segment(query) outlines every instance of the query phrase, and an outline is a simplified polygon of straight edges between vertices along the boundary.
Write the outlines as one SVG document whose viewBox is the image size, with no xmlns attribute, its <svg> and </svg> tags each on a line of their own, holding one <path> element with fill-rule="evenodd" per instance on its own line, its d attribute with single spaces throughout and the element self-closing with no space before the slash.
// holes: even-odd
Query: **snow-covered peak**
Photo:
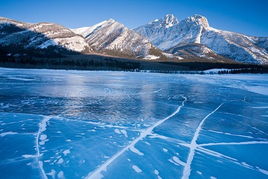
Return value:
<svg viewBox="0 0 268 179">
<path fill-rule="evenodd" d="M 168 49 L 176 45 L 181 42 L 182 43 L 200 43 L 201 33 L 203 30 L 209 28 L 209 26 L 206 18 L 200 15 L 194 15 L 183 20 L 179 22 L 175 16 L 171 14 L 167 14 L 163 19 L 153 21 L 152 23 L 136 28 L 135 31 L 149 39 L 151 42 L 159 48 L 163 50 Z"/>
<path fill-rule="evenodd" d="M 168 28 L 172 27 L 177 24 L 178 24 L 178 19 L 172 14 L 168 14 L 166 15 L 162 18 L 160 19 L 156 19 L 149 23 L 149 25 L 151 25 L 157 28 Z"/>
<path fill-rule="evenodd" d="M 209 26 L 209 24 L 207 18 L 201 15 L 196 14 L 194 15 L 189 17 L 184 20 L 186 22 L 191 24 L 200 25 L 204 27 L 204 28 L 208 28 Z"/>
<path fill-rule="evenodd" d="M 162 52 L 153 46 L 149 41 L 149 40 L 132 30 L 131 30 L 119 22 L 118 22 L 113 19 L 109 19 L 93 26 L 86 28 L 74 29 L 73 31 L 81 35 L 85 38 L 87 42 L 96 52 L 100 52 L 105 54 L 118 56 L 144 58 L 149 55 L 157 55 L 159 59 L 162 54 Z"/>
<path fill-rule="evenodd" d="M 178 24 L 178 19 L 172 14 L 167 14 L 164 18 L 165 27 L 168 28 L 173 26 L 177 24 Z"/>
<path fill-rule="evenodd" d="M 111 18 L 105 21 L 103 22 L 109 23 L 113 23 L 117 21 Z"/>
<path fill-rule="evenodd" d="M 92 33 L 96 30 L 102 28 L 106 26 L 108 26 L 115 23 L 117 24 L 121 24 L 119 23 L 113 19 L 109 19 L 107 20 L 106 20 L 92 26 L 79 28 L 75 29 L 71 29 L 74 33 L 79 34 L 85 37 L 89 36 Z"/>
</svg>

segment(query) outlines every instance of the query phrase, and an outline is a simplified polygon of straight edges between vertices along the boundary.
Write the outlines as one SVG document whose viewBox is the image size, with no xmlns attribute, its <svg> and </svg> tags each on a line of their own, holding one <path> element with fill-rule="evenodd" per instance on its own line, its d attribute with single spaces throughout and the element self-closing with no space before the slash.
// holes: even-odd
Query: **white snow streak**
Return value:
<svg viewBox="0 0 268 179">
<path fill-rule="evenodd" d="M 191 143 L 189 149 L 190 147 L 190 152 L 189 152 L 186 164 L 184 168 L 183 173 L 182 179 L 188 179 L 190 175 L 191 171 L 191 164 L 193 160 L 195 153 L 195 151 L 198 146 L 196 142 L 198 138 L 203 125 L 207 118 L 209 117 L 217 111 L 224 103 L 221 104 L 214 110 L 206 116 L 202 120 L 199 124 L 197 128 L 191 141 Z"/>
<path fill-rule="evenodd" d="M 203 146 L 201 147 L 205 146 L 209 146 L 222 145 L 242 145 L 257 144 L 268 144 L 268 141 L 247 141 L 243 142 L 225 142 L 215 143 L 211 143 L 201 144 L 197 146 Z"/>
<path fill-rule="evenodd" d="M 187 99 L 186 97 L 182 96 L 184 99 L 182 102 L 182 103 L 172 114 L 161 120 L 160 120 L 150 127 L 141 132 L 139 136 L 128 145 L 122 149 L 110 158 L 103 164 L 100 166 L 94 171 L 88 174 L 85 178 L 88 179 L 98 179 L 103 177 L 102 172 L 107 170 L 107 167 L 112 163 L 125 152 L 136 145 L 136 143 L 137 143 L 142 140 L 149 135 L 153 133 L 152 132 L 155 128 L 163 123 L 170 118 L 176 115 L 180 111 Z"/>
<path fill-rule="evenodd" d="M 3 137 L 7 135 L 10 135 L 19 134 L 16 132 L 9 131 L 9 132 L 0 133 L 0 136 Z"/>
<path fill-rule="evenodd" d="M 170 162 L 178 166 L 181 166 L 179 165 L 184 166 L 185 166 L 185 162 L 181 161 L 178 157 L 174 156 L 172 158 L 168 160 Z"/>
<path fill-rule="evenodd" d="M 226 132 L 222 132 L 213 130 L 207 130 L 207 131 L 220 134 L 232 136 L 240 137 L 253 139 L 255 137 L 250 136 L 235 134 L 230 133 Z"/>
<path fill-rule="evenodd" d="M 268 107 L 268 106 L 259 106 L 257 107 L 253 107 L 251 108 L 260 109 L 267 109 Z"/>
<path fill-rule="evenodd" d="M 36 149 L 37 153 L 36 153 L 38 165 L 40 170 L 41 176 L 41 178 L 46 179 L 47 179 L 47 177 L 44 170 L 43 166 L 43 162 L 39 159 L 41 155 L 40 156 L 39 140 L 40 137 L 43 132 L 46 131 L 47 123 L 50 119 L 52 117 L 46 116 L 45 115 L 43 119 L 39 124 L 39 129 L 36 135 L 36 142 L 35 140 Z"/>
<path fill-rule="evenodd" d="M 258 166 L 257 168 L 259 171 L 260 172 L 266 175 L 268 175 L 268 171 L 260 168 Z"/>
<path fill-rule="evenodd" d="M 129 148 L 132 152 L 137 154 L 138 155 L 143 156 L 145 154 L 141 152 L 133 146 Z"/>
<path fill-rule="evenodd" d="M 135 172 L 137 173 L 141 173 L 142 171 L 138 166 L 134 165 L 132 167 Z"/>
</svg>

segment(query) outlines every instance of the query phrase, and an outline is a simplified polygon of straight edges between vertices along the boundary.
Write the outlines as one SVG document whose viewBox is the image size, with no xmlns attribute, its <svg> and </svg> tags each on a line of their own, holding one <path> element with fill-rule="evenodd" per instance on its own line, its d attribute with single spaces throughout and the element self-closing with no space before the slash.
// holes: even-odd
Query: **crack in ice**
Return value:
<svg viewBox="0 0 268 179">
<path fill-rule="evenodd" d="M 246 138 L 252 139 L 255 137 L 249 136 L 236 134 L 225 132 L 218 131 L 212 130 L 207 130 L 207 131 L 219 134 L 227 135 L 232 136 Z"/>
<path fill-rule="evenodd" d="M 268 144 L 268 141 L 246 141 L 244 142 L 227 142 L 211 143 L 200 144 L 197 146 L 208 146 L 223 145 L 243 145 L 258 144 Z"/>
<path fill-rule="evenodd" d="M 179 145 L 189 147 L 189 144 L 182 140 L 171 137 L 166 136 L 155 133 L 153 133 L 147 136 L 150 138 L 156 138 L 165 140 Z"/>
<path fill-rule="evenodd" d="M 84 120 L 79 120 L 71 119 L 64 117 L 57 116 L 56 118 L 55 116 L 55 119 L 68 121 L 75 122 L 79 122 L 89 124 L 95 125 L 102 128 L 114 128 L 127 129 L 133 131 L 141 131 L 134 128 L 125 126 L 115 125 L 105 123 L 101 122 L 88 121 Z"/>
<path fill-rule="evenodd" d="M 190 175 L 191 171 L 191 164 L 193 160 L 195 153 L 195 151 L 198 146 L 197 142 L 196 144 L 198 138 L 203 125 L 207 118 L 209 117 L 217 111 L 224 103 L 221 103 L 220 105 L 206 116 L 205 116 L 199 124 L 195 132 L 190 144 L 190 151 L 188 155 L 186 164 L 184 168 L 183 173 L 182 179 L 188 179 Z"/>
<path fill-rule="evenodd" d="M 181 97 L 185 100 L 183 100 L 180 106 L 177 107 L 177 108 L 172 114 L 161 120 L 160 120 L 153 125 L 149 127 L 140 133 L 140 134 L 136 139 L 131 142 L 125 147 L 119 151 L 105 162 L 105 163 L 100 166 L 92 172 L 88 174 L 85 178 L 88 179 L 98 179 L 103 177 L 102 172 L 107 170 L 107 167 L 112 163 L 125 152 L 136 145 L 138 142 L 142 140 L 149 135 L 150 135 L 155 128 L 163 123 L 167 120 L 179 113 L 184 104 L 187 100 L 187 98 L 183 96 Z"/>
<path fill-rule="evenodd" d="M 268 175 L 268 172 L 265 170 L 257 166 L 255 166 L 255 167 L 247 163 L 238 161 L 237 159 L 233 158 L 218 152 L 202 147 L 199 145 L 196 150 L 197 150 L 206 154 L 220 158 L 223 158 L 228 160 L 242 167 L 257 171 L 258 172 L 262 173 L 266 175 Z"/>
<path fill-rule="evenodd" d="M 47 179 L 47 177 L 44 170 L 43 166 L 43 162 L 41 161 L 40 160 L 40 156 L 41 156 L 40 152 L 39 141 L 40 136 L 45 130 L 46 132 L 47 122 L 52 118 L 49 116 L 44 116 L 43 120 L 39 123 L 39 127 L 38 131 L 36 135 L 36 142 L 35 140 L 36 148 L 36 158 L 39 168 L 41 175 L 41 176 L 43 179 Z"/>
</svg>

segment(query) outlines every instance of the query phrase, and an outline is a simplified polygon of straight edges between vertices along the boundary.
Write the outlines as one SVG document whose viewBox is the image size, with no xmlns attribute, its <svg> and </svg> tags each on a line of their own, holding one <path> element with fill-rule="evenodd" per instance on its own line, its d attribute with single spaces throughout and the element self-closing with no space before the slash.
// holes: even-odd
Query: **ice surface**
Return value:
<svg viewBox="0 0 268 179">
<path fill-rule="evenodd" d="M 268 113 L 268 75 L 191 75 L 117 72 L 93 72 L 79 71 L 14 69 L 0 68 L 0 178 L 120 178 L 261 178 L 268 178 L 268 123 L 267 119 Z"/>
</svg>

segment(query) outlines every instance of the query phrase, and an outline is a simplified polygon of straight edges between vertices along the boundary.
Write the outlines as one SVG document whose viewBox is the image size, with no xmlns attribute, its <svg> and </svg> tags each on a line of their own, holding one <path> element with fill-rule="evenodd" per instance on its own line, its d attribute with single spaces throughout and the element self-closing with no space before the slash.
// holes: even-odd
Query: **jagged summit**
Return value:
<svg viewBox="0 0 268 179">
<path fill-rule="evenodd" d="M 177 24 L 178 24 L 178 19 L 172 14 L 167 14 L 164 18 L 165 27 L 168 28 L 173 26 Z"/>
<path fill-rule="evenodd" d="M 105 21 L 102 22 L 112 23 L 116 22 L 116 20 L 111 18 Z"/>
<path fill-rule="evenodd" d="M 103 21 L 92 26 L 84 27 L 73 29 L 71 29 L 74 33 L 79 34 L 85 37 L 89 35 L 95 30 L 102 27 L 116 22 L 114 19 L 110 19 Z"/>
<path fill-rule="evenodd" d="M 169 14 L 165 15 L 163 18 L 159 19 L 156 19 L 149 23 L 150 24 L 157 27 L 162 28 L 160 27 L 169 28 L 177 24 L 178 24 L 179 21 L 178 20 L 173 14 Z"/>
<path fill-rule="evenodd" d="M 194 23 L 196 25 L 200 25 L 206 28 L 210 26 L 209 25 L 207 18 L 201 15 L 196 14 L 194 15 L 189 17 L 184 20 L 185 21 L 189 23 Z"/>
</svg>

